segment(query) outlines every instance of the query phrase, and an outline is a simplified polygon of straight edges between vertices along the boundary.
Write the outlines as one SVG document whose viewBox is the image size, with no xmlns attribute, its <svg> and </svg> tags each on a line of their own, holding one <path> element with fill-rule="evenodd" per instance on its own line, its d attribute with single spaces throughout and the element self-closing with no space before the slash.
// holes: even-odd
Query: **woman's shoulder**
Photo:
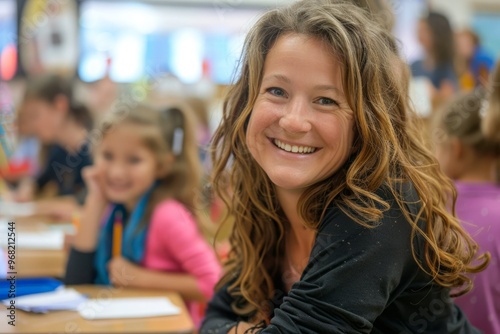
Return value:
<svg viewBox="0 0 500 334">
<path fill-rule="evenodd" d="M 325 236 L 330 239 L 334 236 L 343 240 L 352 239 L 363 240 L 365 241 L 370 240 L 391 245 L 395 243 L 402 243 L 400 247 L 409 242 L 412 235 L 413 226 L 408 220 L 408 218 L 416 217 L 420 209 L 420 204 L 419 197 L 415 189 L 410 182 L 399 186 L 390 188 L 386 186 L 382 186 L 373 193 L 388 204 L 388 208 L 383 210 L 381 218 L 376 221 L 368 221 L 351 209 L 341 203 L 333 204 L 328 208 L 318 229 L 318 236 Z M 419 220 L 418 224 L 420 228 L 425 228 L 425 222 Z"/>
<path fill-rule="evenodd" d="M 378 222 L 365 222 L 369 225 L 377 225 L 388 218 L 393 218 L 394 213 L 399 218 L 404 217 L 404 215 L 398 215 L 403 212 L 403 210 L 411 214 L 417 214 L 420 208 L 420 198 L 411 181 L 391 186 L 383 185 L 373 192 L 373 195 L 377 197 L 388 205 L 388 209 L 383 210 L 383 214 L 381 220 Z M 355 211 L 351 209 L 341 201 L 338 201 L 331 204 L 327 209 L 322 223 L 328 222 L 332 220 L 341 219 L 354 220 L 359 216 Z M 382 205 L 376 202 L 375 203 L 376 208 L 383 209 Z M 358 204 L 362 204 L 363 200 L 359 200 Z"/>
</svg>

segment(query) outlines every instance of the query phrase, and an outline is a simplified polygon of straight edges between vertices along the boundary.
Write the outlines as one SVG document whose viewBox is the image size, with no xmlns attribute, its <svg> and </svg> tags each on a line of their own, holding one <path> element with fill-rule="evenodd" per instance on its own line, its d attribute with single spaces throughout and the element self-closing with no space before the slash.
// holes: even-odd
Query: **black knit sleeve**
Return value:
<svg viewBox="0 0 500 334">
<path fill-rule="evenodd" d="M 95 252 L 82 252 L 75 249 L 71 248 L 68 259 L 66 268 L 66 272 L 64 281 L 66 285 L 87 284 L 93 284 L 96 278 L 96 274 L 94 264 Z"/>
<path fill-rule="evenodd" d="M 227 285 L 215 292 L 215 294 L 208 305 L 204 320 L 199 332 L 201 334 L 218 334 L 227 333 L 231 328 L 235 326 L 240 319 L 232 310 L 231 306 L 233 299 L 227 290 Z"/>
</svg>

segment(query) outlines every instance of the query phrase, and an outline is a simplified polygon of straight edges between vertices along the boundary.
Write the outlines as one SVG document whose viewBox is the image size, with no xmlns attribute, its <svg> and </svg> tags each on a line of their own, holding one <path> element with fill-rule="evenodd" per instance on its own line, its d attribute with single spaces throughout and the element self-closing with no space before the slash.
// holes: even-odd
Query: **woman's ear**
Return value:
<svg viewBox="0 0 500 334">
<path fill-rule="evenodd" d="M 173 154 L 169 152 L 170 153 L 163 154 L 160 158 L 158 165 L 157 174 L 157 178 L 162 178 L 166 176 L 175 160 L 175 158 Z"/>
</svg>

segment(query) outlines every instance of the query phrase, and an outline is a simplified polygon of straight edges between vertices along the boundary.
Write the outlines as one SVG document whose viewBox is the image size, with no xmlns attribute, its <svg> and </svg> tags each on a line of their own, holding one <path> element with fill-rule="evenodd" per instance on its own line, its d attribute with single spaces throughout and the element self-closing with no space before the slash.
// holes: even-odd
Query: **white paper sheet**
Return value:
<svg viewBox="0 0 500 334">
<path fill-rule="evenodd" d="M 0 201 L 0 215 L 6 217 L 17 217 L 30 216 L 34 214 L 35 210 L 35 203 L 31 202 L 22 203 L 7 201 Z"/>
<path fill-rule="evenodd" d="M 17 249 L 25 249 L 48 250 L 62 250 L 64 243 L 64 234 L 63 230 L 32 231 L 16 230 L 15 243 Z M 0 246 L 6 247 L 8 238 L 0 238 Z M 4 235 L 8 235 L 6 230 Z"/>
<path fill-rule="evenodd" d="M 79 312 L 82 317 L 88 320 L 126 318 L 138 318 L 164 316 L 175 315 L 180 314 L 180 309 L 173 304 L 171 302 L 168 298 L 162 297 L 149 297 L 145 298 L 124 298 L 102 299 L 91 299 L 79 306 Z"/>
<path fill-rule="evenodd" d="M 55 291 L 22 296 L 15 299 L 16 308 L 28 311 L 40 313 L 45 313 L 52 310 L 78 310 L 79 306 L 83 304 L 87 300 L 85 296 L 73 289 L 61 287 Z M 2 303 L 9 306 L 10 300 L 3 300 Z"/>
</svg>

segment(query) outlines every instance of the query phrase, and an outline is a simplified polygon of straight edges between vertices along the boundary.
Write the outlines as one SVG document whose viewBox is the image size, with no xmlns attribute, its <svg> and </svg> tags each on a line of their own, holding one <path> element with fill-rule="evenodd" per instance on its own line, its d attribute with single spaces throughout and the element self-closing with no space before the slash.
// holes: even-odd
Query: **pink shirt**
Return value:
<svg viewBox="0 0 500 334">
<path fill-rule="evenodd" d="M 211 298 L 214 292 L 214 287 L 221 275 L 221 267 L 212 247 L 206 241 L 199 231 L 196 221 L 188 210 L 179 202 L 171 198 L 158 204 L 152 215 L 147 235 L 145 252 L 142 264 L 145 268 L 173 273 L 184 273 L 193 276 L 196 280 L 199 288 L 207 299 Z M 201 318 L 200 306 L 195 303 L 187 303 L 194 321 L 197 326 Z"/>
<path fill-rule="evenodd" d="M 456 205 L 456 215 L 463 222 L 463 226 L 480 246 L 479 253 L 490 252 L 491 260 L 487 269 L 474 275 L 474 286 L 472 291 L 463 296 L 456 298 L 455 301 L 467 316 L 472 324 L 486 334 L 500 334 L 500 206 L 500 187 L 492 184 L 455 182 L 458 193 Z"/>
</svg>

